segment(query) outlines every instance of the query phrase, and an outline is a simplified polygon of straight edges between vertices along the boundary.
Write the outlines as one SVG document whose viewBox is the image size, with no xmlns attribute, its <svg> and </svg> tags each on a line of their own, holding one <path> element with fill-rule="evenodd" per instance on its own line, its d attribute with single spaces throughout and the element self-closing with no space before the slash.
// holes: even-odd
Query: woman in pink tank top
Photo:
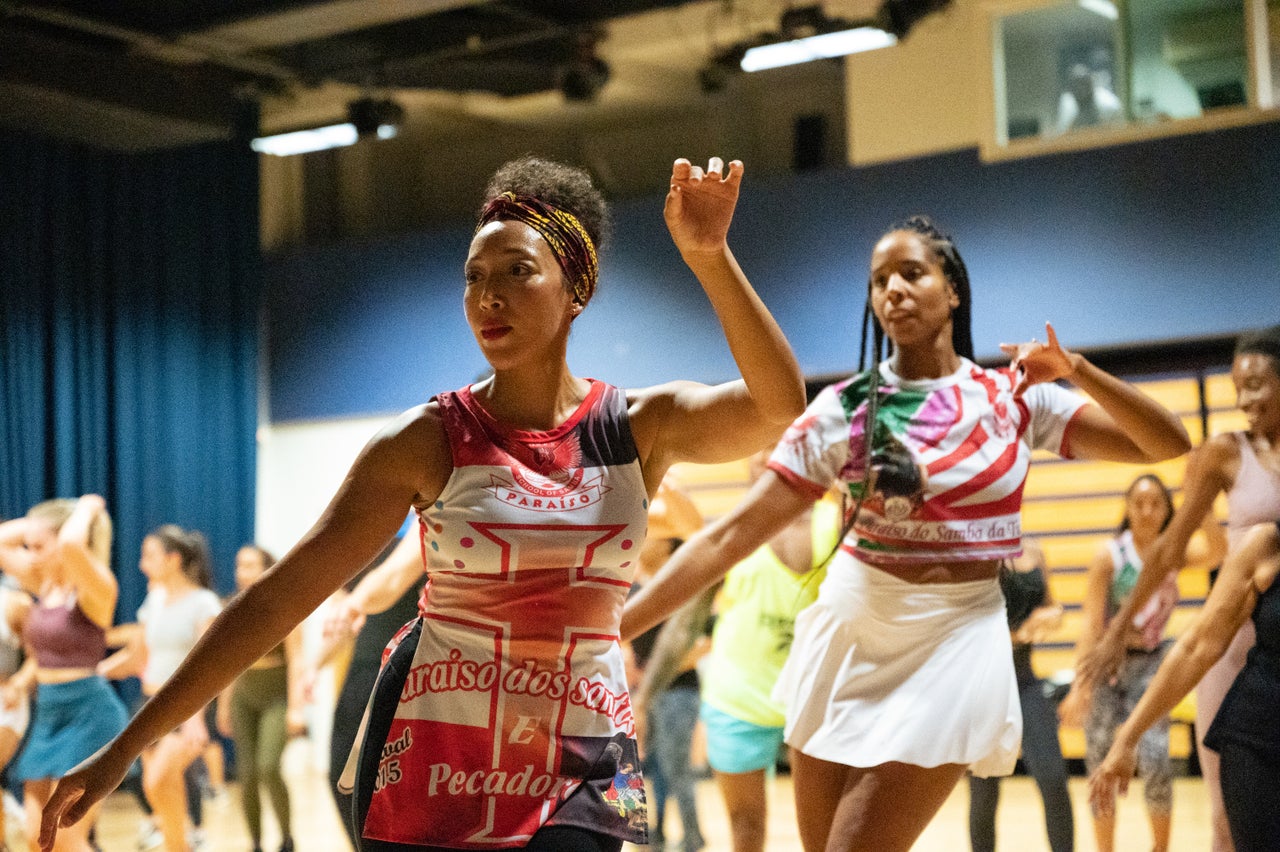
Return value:
<svg viewBox="0 0 1280 852">
<path fill-rule="evenodd" d="M 1124 654 L 1124 624 L 1138 612 L 1162 584 L 1166 575 L 1181 568 L 1183 551 L 1195 530 L 1211 512 L 1217 495 L 1226 494 L 1228 505 L 1227 537 L 1233 551 L 1246 530 L 1259 523 L 1280 520 L 1280 325 L 1241 337 L 1236 348 L 1231 374 L 1237 393 L 1237 407 L 1246 415 L 1247 430 L 1212 436 L 1190 455 L 1183 487 L 1183 501 L 1166 530 L 1151 547 L 1133 591 L 1094 650 L 1082 664 L 1077 676 L 1089 681 L 1112 674 Z M 1201 769 L 1210 799 L 1213 824 L 1213 852 L 1231 852 L 1233 847 L 1220 787 L 1218 754 L 1204 747 L 1203 739 L 1228 689 L 1244 665 L 1246 655 L 1254 643 L 1252 624 L 1246 620 L 1222 658 L 1203 678 L 1197 688 L 1197 734 Z"/>
<path fill-rule="evenodd" d="M 140 749 L 192 715 L 386 546 L 411 506 L 418 510 L 428 579 L 419 617 L 397 637 L 379 678 L 356 779 L 364 850 L 459 848 L 617 851 L 625 840 L 646 842 L 645 811 L 618 634 L 620 611 L 644 534 L 647 502 L 675 462 L 713 463 L 741 458 L 777 439 L 806 403 L 802 375 L 784 336 L 740 269 L 726 243 L 744 167 L 713 158 L 705 169 L 677 159 L 663 213 L 674 241 L 717 315 L 742 379 L 714 386 L 684 381 L 625 391 L 575 375 L 565 361 L 569 332 L 596 294 L 598 245 L 605 231 L 605 203 L 584 171 L 528 157 L 506 165 L 492 178 L 462 272 L 464 314 L 493 376 L 469 387 L 441 395 L 397 417 L 366 446 L 323 516 L 292 550 L 224 610 L 188 658 L 109 749 L 61 783 L 46 811 L 41 843 L 48 847 L 60 825 L 73 823 L 117 784 Z"/>
</svg>

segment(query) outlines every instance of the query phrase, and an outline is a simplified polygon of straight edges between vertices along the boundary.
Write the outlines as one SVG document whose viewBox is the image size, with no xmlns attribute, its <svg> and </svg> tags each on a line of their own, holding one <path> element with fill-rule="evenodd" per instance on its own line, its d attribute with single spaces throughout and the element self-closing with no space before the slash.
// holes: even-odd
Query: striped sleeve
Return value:
<svg viewBox="0 0 1280 852">
<path fill-rule="evenodd" d="M 820 497 L 836 479 L 848 460 L 850 429 L 848 416 L 834 387 L 828 387 L 819 394 L 806 410 L 787 430 L 770 458 L 769 467 L 796 488 Z"/>
<path fill-rule="evenodd" d="M 1030 410 L 1031 422 L 1026 434 L 1032 448 L 1046 450 L 1067 458 L 1071 457 L 1069 441 L 1069 427 L 1074 418 L 1089 402 L 1085 396 L 1070 391 L 1054 383 L 1039 383 L 1026 390 L 1023 400 Z"/>
</svg>

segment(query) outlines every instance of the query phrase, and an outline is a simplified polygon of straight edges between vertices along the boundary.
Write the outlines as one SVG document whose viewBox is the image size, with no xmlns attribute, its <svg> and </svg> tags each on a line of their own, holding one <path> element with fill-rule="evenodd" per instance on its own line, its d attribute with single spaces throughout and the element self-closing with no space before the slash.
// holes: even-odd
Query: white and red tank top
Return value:
<svg viewBox="0 0 1280 852">
<path fill-rule="evenodd" d="M 1106 609 L 1108 622 L 1114 616 L 1131 593 L 1144 566 L 1144 562 L 1138 550 L 1131 530 L 1126 529 L 1107 543 L 1113 568 Z M 1141 634 L 1141 648 L 1152 652 L 1160 646 L 1166 625 L 1179 600 L 1179 592 L 1176 571 L 1170 571 L 1141 610 L 1133 616 L 1132 624 Z"/>
<path fill-rule="evenodd" d="M 428 582 L 420 604 L 421 636 L 383 752 L 364 836 L 393 842 L 467 849 L 522 847 L 542 825 L 573 825 L 640 843 L 647 843 L 644 795 L 618 632 L 621 612 L 647 525 L 647 494 L 622 390 L 594 380 L 585 400 L 563 424 L 548 432 L 515 431 L 493 420 L 466 389 L 437 397 L 453 458 L 453 471 L 437 502 L 419 513 Z"/>
</svg>

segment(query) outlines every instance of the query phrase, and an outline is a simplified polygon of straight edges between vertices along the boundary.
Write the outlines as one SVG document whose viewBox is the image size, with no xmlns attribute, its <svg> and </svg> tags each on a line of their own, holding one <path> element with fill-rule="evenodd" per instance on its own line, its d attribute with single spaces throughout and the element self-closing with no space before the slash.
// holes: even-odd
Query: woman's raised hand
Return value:
<svg viewBox="0 0 1280 852">
<path fill-rule="evenodd" d="M 728 231 L 736 204 L 744 168 L 742 163 L 736 160 L 729 163 L 726 175 L 723 161 L 717 157 L 711 157 L 705 170 L 683 158 L 676 160 L 673 166 L 669 190 L 664 207 L 664 217 L 675 243 L 682 255 L 719 252 L 725 248 Z"/>
<path fill-rule="evenodd" d="M 1001 350 L 1011 358 L 1011 365 L 1017 374 L 1017 382 L 1014 389 L 1014 397 L 1021 397 L 1032 385 L 1070 376 L 1075 370 L 1077 356 L 1062 348 L 1050 323 L 1046 323 L 1048 342 L 1043 343 L 1033 339 L 1030 343 L 1000 345 Z"/>
<path fill-rule="evenodd" d="M 76 508 L 91 517 L 95 517 L 106 509 L 106 503 L 104 498 L 100 495 L 91 493 L 83 495 L 78 498 Z"/>
</svg>

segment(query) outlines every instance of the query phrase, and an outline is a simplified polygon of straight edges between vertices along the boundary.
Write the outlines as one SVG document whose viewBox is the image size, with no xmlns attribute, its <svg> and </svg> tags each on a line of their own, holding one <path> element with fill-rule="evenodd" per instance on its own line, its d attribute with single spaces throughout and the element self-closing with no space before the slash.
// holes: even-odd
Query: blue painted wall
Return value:
<svg viewBox="0 0 1280 852">
<path fill-rule="evenodd" d="M 1223 334 L 1280 322 L 1280 122 L 1239 129 L 985 166 L 974 150 L 862 169 L 849 168 L 771 180 L 752 179 L 749 168 L 730 240 L 737 256 L 792 342 L 806 375 L 831 375 L 853 369 L 869 250 L 888 224 L 913 212 L 929 212 L 954 233 L 970 271 L 974 292 L 974 339 L 978 356 L 996 355 L 999 343 L 1043 336 L 1043 321 L 1052 320 L 1066 346 L 1089 347 Z M 455 230 L 409 235 L 373 244 L 336 246 L 274 259 L 267 264 L 271 419 L 283 421 L 394 412 L 474 379 L 485 367 L 463 319 L 461 270 L 470 234 L 469 223 Z M 628 387 L 681 378 L 717 382 L 737 373 L 698 283 L 680 261 L 661 222 L 661 196 L 617 203 L 615 237 L 603 254 L 601 292 L 577 323 L 569 350 L 574 371 Z"/>
</svg>

